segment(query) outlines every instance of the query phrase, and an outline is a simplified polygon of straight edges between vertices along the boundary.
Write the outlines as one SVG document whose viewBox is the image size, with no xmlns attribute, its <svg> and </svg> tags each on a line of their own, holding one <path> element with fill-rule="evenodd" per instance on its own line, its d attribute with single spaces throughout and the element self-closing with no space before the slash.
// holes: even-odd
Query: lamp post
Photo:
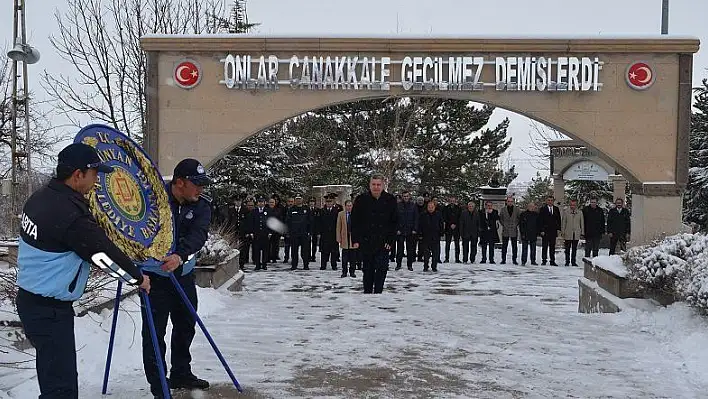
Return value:
<svg viewBox="0 0 708 399">
<path fill-rule="evenodd" d="M 11 206 L 10 231 L 14 234 L 17 230 L 17 223 L 19 192 L 18 170 L 20 158 L 24 158 L 26 167 L 28 194 L 32 192 L 30 150 L 30 141 L 28 79 L 27 65 L 37 63 L 40 57 L 39 52 L 27 44 L 26 39 L 25 8 L 25 0 L 14 0 L 13 41 L 15 45 L 6 55 L 12 60 L 12 74 L 13 78 L 11 108 L 12 121 L 11 126 L 11 156 L 12 160 L 11 181 Z M 24 112 L 23 118 L 25 139 L 23 151 L 17 149 L 18 119 L 18 108 L 22 104 Z M 18 62 L 22 62 L 22 94 L 18 94 L 18 78 Z"/>
<path fill-rule="evenodd" d="M 661 30 L 661 34 L 663 35 L 667 35 L 668 33 L 669 5 L 669 0 L 662 0 L 662 9 Z"/>
</svg>

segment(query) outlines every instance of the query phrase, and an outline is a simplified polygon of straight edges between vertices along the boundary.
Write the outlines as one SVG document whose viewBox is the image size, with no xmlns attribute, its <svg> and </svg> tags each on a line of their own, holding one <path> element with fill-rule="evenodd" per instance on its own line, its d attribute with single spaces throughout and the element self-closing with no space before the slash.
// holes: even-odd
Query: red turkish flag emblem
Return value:
<svg viewBox="0 0 708 399">
<path fill-rule="evenodd" d="M 655 75 L 652 68 L 646 62 L 635 62 L 629 66 L 626 72 L 626 79 L 629 86 L 636 90 L 643 90 L 648 88 L 655 82 Z"/>
<path fill-rule="evenodd" d="M 190 89 L 196 86 L 199 82 L 201 78 L 201 71 L 196 61 L 186 60 L 179 63 L 175 66 L 173 75 L 175 83 L 180 87 L 186 89 Z"/>
</svg>

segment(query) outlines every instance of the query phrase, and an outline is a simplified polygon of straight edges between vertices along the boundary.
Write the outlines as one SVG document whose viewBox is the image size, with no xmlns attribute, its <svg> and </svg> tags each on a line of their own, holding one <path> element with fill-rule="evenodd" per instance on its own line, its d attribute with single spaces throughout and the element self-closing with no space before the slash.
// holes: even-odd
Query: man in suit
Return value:
<svg viewBox="0 0 708 399">
<path fill-rule="evenodd" d="M 437 212 L 434 202 L 428 202 L 426 212 L 420 215 L 419 226 L 420 232 L 422 236 L 422 246 L 424 253 L 424 267 L 423 271 L 428 271 L 430 258 L 432 255 L 432 271 L 437 273 L 438 260 L 440 256 L 440 240 L 441 236 L 444 232 L 444 221 L 441 212 Z"/>
<path fill-rule="evenodd" d="M 467 204 L 467 208 L 461 213 L 459 224 L 459 230 L 462 238 L 463 254 L 463 263 L 468 263 L 468 258 L 471 263 L 475 262 L 477 251 L 477 244 L 479 232 L 479 213 L 475 208 L 475 202 L 470 200 Z"/>
<path fill-rule="evenodd" d="M 347 277 L 347 268 L 348 266 L 349 276 L 353 278 L 356 278 L 355 271 L 359 263 L 358 254 L 358 249 L 353 248 L 351 236 L 351 213 L 353 205 L 351 200 L 345 200 L 345 209 L 339 212 L 338 215 L 336 229 L 337 240 L 342 250 L 342 278 Z"/>
<path fill-rule="evenodd" d="M 233 206 L 229 208 L 228 217 L 228 222 L 230 227 L 237 239 L 239 244 L 239 268 L 243 270 L 245 264 L 248 260 L 248 255 L 250 248 L 250 240 L 246 238 L 245 229 L 246 219 L 249 213 L 245 206 L 242 206 L 242 202 L 240 197 L 234 195 Z"/>
<path fill-rule="evenodd" d="M 451 196 L 449 200 L 450 202 L 444 209 L 443 214 L 445 226 L 445 263 L 449 263 L 449 259 L 451 243 L 454 242 L 455 262 L 460 264 L 460 250 L 459 246 L 460 242 L 460 232 L 458 225 L 462 210 L 458 203 L 456 196 Z"/>
<path fill-rule="evenodd" d="M 499 221 L 499 213 L 494 209 L 491 201 L 486 201 L 484 213 L 480 215 L 480 238 L 482 245 L 482 256 L 481 263 L 484 264 L 487 260 L 487 254 L 489 257 L 489 263 L 494 264 L 494 244 L 499 241 L 498 230 L 500 224 Z"/>
<path fill-rule="evenodd" d="M 542 265 L 546 265 L 550 253 L 550 265 L 557 266 L 555 259 L 555 248 L 556 242 L 561 226 L 561 217 L 560 210 L 557 206 L 553 205 L 554 198 L 550 196 L 546 198 L 546 203 L 539 211 L 540 233 L 542 237 Z"/>
<path fill-rule="evenodd" d="M 407 268 L 412 271 L 416 253 L 415 245 L 418 226 L 419 214 L 416 206 L 411 200 L 411 195 L 409 191 L 404 191 L 402 195 L 402 201 L 397 204 L 398 214 L 397 238 L 396 261 L 397 265 L 396 270 L 402 269 L 402 263 L 404 252 L 404 243 L 407 260 Z"/>
<path fill-rule="evenodd" d="M 256 203 L 256 207 L 252 210 L 247 220 L 247 235 L 251 238 L 253 247 L 253 258 L 255 265 L 255 271 L 262 270 L 267 270 L 267 263 L 269 255 L 269 241 L 271 232 L 266 223 L 267 219 L 272 216 L 270 210 L 265 205 L 265 197 L 259 196 Z"/>
<path fill-rule="evenodd" d="M 325 207 L 322 208 L 320 216 L 320 232 L 321 270 L 325 270 L 328 262 L 331 262 L 332 270 L 337 270 L 338 246 L 336 238 L 336 231 L 337 217 L 340 210 L 335 206 L 334 201 L 336 194 L 328 194 L 325 198 Z"/>
<path fill-rule="evenodd" d="M 585 257 L 598 257 L 599 251 L 600 241 L 605 230 L 605 217 L 604 212 L 597 204 L 597 198 L 591 198 L 589 206 L 585 206 L 583 209 L 584 225 L 585 230 L 584 233 L 586 242 L 585 247 Z"/>
<path fill-rule="evenodd" d="M 520 213 L 519 207 L 515 206 L 513 197 L 510 196 L 506 198 L 506 206 L 499 212 L 500 222 L 502 226 L 502 245 L 501 264 L 505 264 L 507 257 L 507 250 L 509 242 L 511 241 L 512 253 L 512 260 L 514 265 L 518 264 L 517 259 L 518 249 L 517 242 L 519 219 Z"/>
<path fill-rule="evenodd" d="M 539 216 L 534 202 L 530 202 L 527 206 L 527 210 L 521 213 L 519 217 L 519 231 L 521 239 L 522 250 L 521 257 L 521 264 L 525 265 L 528 258 L 530 260 L 531 265 L 537 265 L 536 260 L 536 251 L 537 239 L 539 232 Z"/>
</svg>

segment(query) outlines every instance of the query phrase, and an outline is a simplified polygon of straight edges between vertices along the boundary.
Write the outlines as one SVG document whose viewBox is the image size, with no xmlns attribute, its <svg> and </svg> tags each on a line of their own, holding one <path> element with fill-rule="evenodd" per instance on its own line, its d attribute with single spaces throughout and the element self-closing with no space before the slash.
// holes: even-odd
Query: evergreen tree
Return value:
<svg viewBox="0 0 708 399">
<path fill-rule="evenodd" d="M 261 23 L 249 23 L 245 0 L 235 0 L 231 6 L 229 13 L 227 17 L 213 16 L 217 23 L 219 32 L 224 33 L 230 33 L 234 34 L 239 33 L 247 33 L 260 24 Z"/>
<path fill-rule="evenodd" d="M 703 85 L 696 92 L 694 108 L 691 119 L 691 129 L 689 145 L 689 180 L 684 198 L 684 217 L 687 222 L 693 222 L 698 224 L 702 230 L 706 229 L 708 222 L 708 79 L 703 79 Z"/>
<path fill-rule="evenodd" d="M 591 181 L 573 180 L 566 183 L 565 194 L 567 200 L 576 199 L 581 207 L 588 204 L 593 197 L 598 199 L 598 206 L 604 209 L 608 208 L 610 204 L 614 202 L 612 186 L 608 182 L 604 181 Z"/>
<path fill-rule="evenodd" d="M 550 176 L 546 176 L 542 177 L 538 171 L 533 179 L 532 177 L 531 183 L 523 196 L 519 205 L 525 209 L 529 203 L 534 202 L 538 205 L 543 204 L 547 196 L 552 195 L 552 180 Z"/>
</svg>

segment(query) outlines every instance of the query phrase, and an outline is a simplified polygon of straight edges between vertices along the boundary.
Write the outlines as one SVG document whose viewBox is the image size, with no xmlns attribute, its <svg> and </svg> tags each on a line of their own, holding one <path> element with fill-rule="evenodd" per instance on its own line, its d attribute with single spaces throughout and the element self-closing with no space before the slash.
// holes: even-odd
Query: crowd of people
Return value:
<svg viewBox="0 0 708 399">
<path fill-rule="evenodd" d="M 631 232 L 630 214 L 621 198 L 616 199 L 614 207 L 607 212 L 598 206 L 596 197 L 580 210 L 577 200 L 571 200 L 563 210 L 554 204 L 554 198 L 549 196 L 543 204 L 530 203 L 522 210 L 512 196 L 507 197 L 505 206 L 497 209 L 492 202 L 486 201 L 481 210 L 477 210 L 477 201 L 471 200 L 462 206 L 455 196 L 450 196 L 445 203 L 428 193 L 415 197 L 408 190 L 395 195 L 396 201 L 395 239 L 388 253 L 388 261 L 394 263 L 397 271 L 405 266 L 412 271 L 415 262 L 422 262 L 424 271 L 436 271 L 440 263 L 449 263 L 452 250 L 455 263 L 475 263 L 479 251 L 481 263 L 495 263 L 495 251 L 500 250 L 500 264 L 506 264 L 511 251 L 511 263 L 519 264 L 519 245 L 521 265 L 538 265 L 536 250 L 539 237 L 541 242 L 541 264 L 556 266 L 555 251 L 558 238 L 563 241 L 566 266 L 577 266 L 577 251 L 580 241 L 584 242 L 586 257 L 597 256 L 603 234 L 610 236 L 610 254 L 615 254 L 618 248 L 624 251 Z M 352 243 L 349 227 L 353 205 L 352 200 L 345 200 L 343 204 L 337 203 L 337 194 L 330 193 L 324 197 L 324 204 L 319 204 L 313 196 L 305 203 L 302 196 L 295 196 L 283 202 L 278 195 L 235 196 L 228 208 L 215 212 L 215 223 L 224 223 L 237 235 L 240 245 L 239 266 L 244 269 L 251 259 L 257 270 L 266 270 L 268 265 L 281 261 L 280 248 L 284 246 L 282 262 L 291 265 L 292 270 L 298 269 L 301 261 L 304 270 L 308 270 L 319 250 L 320 270 L 337 270 L 341 261 L 342 277 L 355 277 L 356 270 L 361 270 L 361 261 Z M 288 228 L 284 231 L 273 230 L 267 222 L 268 218 L 275 218 Z M 444 239 L 445 245 L 442 251 L 440 244 Z"/>
</svg>

